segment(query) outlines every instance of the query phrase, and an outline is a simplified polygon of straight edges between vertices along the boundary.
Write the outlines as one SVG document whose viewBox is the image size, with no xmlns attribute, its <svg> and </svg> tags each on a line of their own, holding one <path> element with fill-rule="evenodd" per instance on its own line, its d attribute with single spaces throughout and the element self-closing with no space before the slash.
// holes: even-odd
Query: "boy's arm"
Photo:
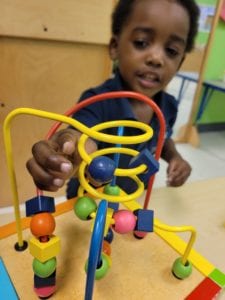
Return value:
<svg viewBox="0 0 225 300">
<path fill-rule="evenodd" d="M 67 128 L 57 132 L 52 136 L 50 140 L 46 140 L 37 142 L 32 148 L 32 152 L 33 156 L 27 163 L 27 168 L 29 172 L 33 178 L 34 182 L 39 189 L 50 191 L 56 191 L 63 186 L 66 180 L 75 175 L 78 169 L 81 159 L 77 147 L 78 143 L 81 133 L 76 130 L 71 128 Z M 92 139 L 88 139 L 85 145 L 85 148 L 88 153 L 94 152 L 97 148 L 96 143 Z"/>
<path fill-rule="evenodd" d="M 187 179 L 190 176 L 191 172 L 191 167 L 189 163 L 185 160 L 183 158 L 180 153 L 176 149 L 174 141 L 170 138 L 169 138 L 165 140 L 161 156 L 168 164 L 167 173 L 167 184 L 170 186 L 181 186 Z"/>
</svg>

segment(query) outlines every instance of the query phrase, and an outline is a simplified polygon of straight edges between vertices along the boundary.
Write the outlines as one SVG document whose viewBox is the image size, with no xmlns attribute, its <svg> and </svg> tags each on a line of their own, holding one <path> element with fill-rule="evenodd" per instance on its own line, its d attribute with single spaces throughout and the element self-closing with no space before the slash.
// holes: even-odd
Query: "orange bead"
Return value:
<svg viewBox="0 0 225 300">
<path fill-rule="evenodd" d="M 52 235 L 55 229 L 55 220 L 53 216 L 49 213 L 45 212 L 44 213 L 40 213 L 33 216 L 30 223 L 30 229 L 33 235 L 37 237 Z"/>
<path fill-rule="evenodd" d="M 107 254 L 109 257 L 111 253 L 111 248 L 110 243 L 104 240 L 103 239 L 103 244 L 102 249 L 103 253 Z"/>
</svg>

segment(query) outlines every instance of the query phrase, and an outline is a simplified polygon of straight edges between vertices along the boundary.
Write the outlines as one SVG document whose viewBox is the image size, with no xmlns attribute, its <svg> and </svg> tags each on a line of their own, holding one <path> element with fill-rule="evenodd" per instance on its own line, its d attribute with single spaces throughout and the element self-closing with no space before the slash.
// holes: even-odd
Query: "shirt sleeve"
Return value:
<svg viewBox="0 0 225 300">
<path fill-rule="evenodd" d="M 173 128 L 175 124 L 177 116 L 178 110 L 178 105 L 176 100 L 173 96 L 166 93 L 164 94 L 164 98 L 163 113 L 165 118 L 166 124 L 166 130 L 165 139 L 170 139 L 173 133 Z"/>
</svg>

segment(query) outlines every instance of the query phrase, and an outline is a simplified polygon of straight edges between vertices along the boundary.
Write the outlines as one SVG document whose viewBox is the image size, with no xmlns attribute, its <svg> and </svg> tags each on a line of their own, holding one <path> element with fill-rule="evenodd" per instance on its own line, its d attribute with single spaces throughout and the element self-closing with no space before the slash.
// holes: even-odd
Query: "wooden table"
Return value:
<svg viewBox="0 0 225 300">
<path fill-rule="evenodd" d="M 112 246 L 112 266 L 106 277 L 95 283 L 93 300 L 129 299 L 133 300 L 140 299 L 148 300 L 153 299 L 160 300 L 169 299 L 178 300 L 183 299 L 205 278 L 195 267 L 191 276 L 184 280 L 178 280 L 171 274 L 171 268 L 174 261 L 179 255 L 159 237 L 154 233 L 150 233 L 144 240 L 135 240 L 132 234 L 120 235 L 116 233 Z M 221 270 L 225 271 L 225 262 L 224 258 L 225 248 L 224 238 L 225 232 L 224 224 L 225 218 L 225 207 L 224 203 L 225 195 L 225 177 L 211 180 L 191 183 L 179 188 L 165 188 L 153 189 L 152 198 L 149 206 L 155 210 L 155 216 L 164 222 L 173 225 L 194 225 L 199 232 L 195 248 Z M 56 217 L 56 235 L 60 236 L 62 244 L 62 249 L 57 259 L 57 291 L 52 299 L 70 299 L 81 300 L 84 296 L 85 278 L 84 265 L 87 257 L 91 232 L 91 222 L 80 221 L 76 218 L 71 210 Z M 33 281 L 32 258 L 28 251 L 17 253 L 13 248 L 16 238 L 15 234 L 0 240 L 0 255 L 3 259 L 11 278 L 20 297 L 24 300 L 37 299 L 32 290 Z M 24 236 L 27 240 L 31 235 L 28 228 L 24 232 Z M 1 227 L 1 231 L 6 229 Z"/>
</svg>

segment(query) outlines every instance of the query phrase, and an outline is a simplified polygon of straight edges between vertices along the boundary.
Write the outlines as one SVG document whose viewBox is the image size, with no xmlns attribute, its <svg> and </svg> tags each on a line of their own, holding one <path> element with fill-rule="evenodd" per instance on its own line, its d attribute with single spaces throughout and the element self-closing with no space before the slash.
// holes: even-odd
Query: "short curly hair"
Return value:
<svg viewBox="0 0 225 300">
<path fill-rule="evenodd" d="M 175 3 L 176 2 L 182 6 L 187 12 L 189 16 L 190 22 L 190 28 L 189 30 L 185 52 L 190 52 L 194 47 L 194 43 L 198 30 L 198 22 L 200 13 L 199 8 L 195 1 L 193 0 L 175 0 Z M 132 12 L 134 5 L 137 0 L 119 0 L 116 6 L 112 15 L 112 23 L 111 28 L 112 34 L 116 35 L 120 34 L 123 28 Z"/>
</svg>

